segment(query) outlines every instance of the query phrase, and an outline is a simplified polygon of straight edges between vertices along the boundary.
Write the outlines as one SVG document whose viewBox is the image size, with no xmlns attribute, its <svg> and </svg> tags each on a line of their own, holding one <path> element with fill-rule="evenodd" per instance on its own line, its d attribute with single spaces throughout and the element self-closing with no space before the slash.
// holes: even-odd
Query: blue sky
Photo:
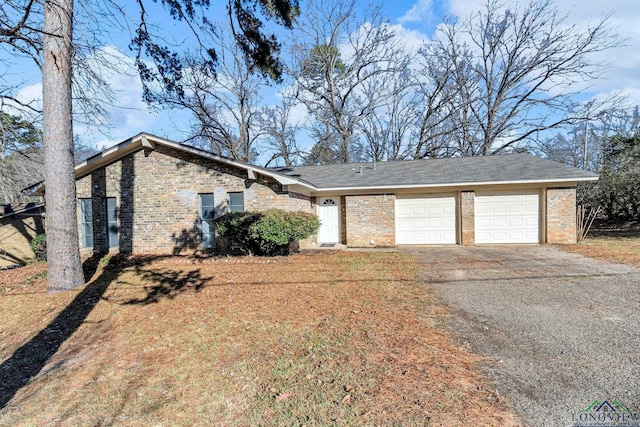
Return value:
<svg viewBox="0 0 640 427">
<path fill-rule="evenodd" d="M 605 72 L 607 78 L 600 81 L 588 90 L 593 94 L 607 94 L 613 91 L 624 91 L 632 104 L 640 104 L 640 25 L 640 3 L 636 0 L 610 0 L 606 2 L 599 0 L 556 0 L 556 6 L 568 14 L 567 23 L 584 26 L 600 18 L 609 12 L 613 13 L 612 22 L 617 32 L 627 39 L 626 46 L 606 53 L 605 59 L 612 64 Z M 75 123 L 75 132 L 80 135 L 85 143 L 95 144 L 98 148 L 111 145 L 143 131 L 178 140 L 183 140 L 189 117 L 183 113 L 172 111 L 153 112 L 141 101 L 141 86 L 135 74 L 108 73 L 104 76 L 114 87 L 116 94 L 116 106 L 109 108 L 111 128 L 106 130 Z M 465 15 L 481 6 L 484 0 L 396 0 L 382 2 L 382 10 L 392 24 L 402 31 L 402 37 L 410 37 L 416 40 L 428 40 L 444 14 Z M 19 83 L 21 88 L 17 95 L 24 100 L 39 98 L 41 89 L 39 74 L 27 60 L 19 66 L 13 65 L 3 69 L 2 62 L 15 62 L 13 58 L 0 57 L 0 75 L 6 81 Z M 126 49 L 130 39 L 129 33 L 112 33 L 108 42 L 121 50 L 112 52 L 132 64 L 131 52 Z M 161 7 L 156 3 L 149 2 L 150 14 L 168 17 L 159 23 L 167 36 L 181 42 L 181 38 L 175 37 L 174 24 L 164 12 L 155 14 L 153 9 Z M 137 9 L 131 7 L 132 22 L 137 18 Z M 362 7 L 368 3 L 363 0 Z M 522 4 L 529 0 L 521 0 Z"/>
</svg>

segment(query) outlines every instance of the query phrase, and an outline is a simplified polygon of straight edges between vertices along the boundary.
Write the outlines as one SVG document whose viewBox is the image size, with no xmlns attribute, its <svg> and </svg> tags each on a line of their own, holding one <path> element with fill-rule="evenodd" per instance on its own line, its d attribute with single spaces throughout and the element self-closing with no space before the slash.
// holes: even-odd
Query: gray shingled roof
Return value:
<svg viewBox="0 0 640 427">
<path fill-rule="evenodd" d="M 337 164 L 328 165 L 272 168 L 273 171 L 310 183 L 319 189 L 348 188 L 400 187 L 425 185 L 426 186 L 493 183 L 555 181 L 581 181 L 598 179 L 596 174 L 527 154 L 510 154 L 506 155 L 388 162 L 378 162 L 374 170 L 373 163 Z M 362 166 L 362 173 L 358 172 Z"/>
</svg>

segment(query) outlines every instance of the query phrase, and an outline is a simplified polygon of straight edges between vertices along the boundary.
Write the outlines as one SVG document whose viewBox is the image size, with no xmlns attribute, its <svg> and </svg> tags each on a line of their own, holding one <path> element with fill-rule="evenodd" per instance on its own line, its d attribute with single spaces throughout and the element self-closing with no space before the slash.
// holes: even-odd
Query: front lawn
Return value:
<svg viewBox="0 0 640 427">
<path fill-rule="evenodd" d="M 640 231 L 624 230 L 594 230 L 584 241 L 576 245 L 567 245 L 562 247 L 567 250 L 587 256 L 612 262 L 632 265 L 640 267 Z"/>
<path fill-rule="evenodd" d="M 419 266 L 407 254 L 391 252 L 303 254 L 276 258 L 255 257 L 194 259 L 185 257 L 102 259 L 90 283 L 80 290 L 50 295 L 44 292 L 45 266 L 41 264 L 0 273 L 0 425 L 118 425 L 137 426 L 212 425 L 235 426 L 264 425 L 381 425 L 508 426 L 519 422 L 476 369 L 479 358 L 453 342 L 441 326 L 449 314 L 419 280 Z"/>
</svg>

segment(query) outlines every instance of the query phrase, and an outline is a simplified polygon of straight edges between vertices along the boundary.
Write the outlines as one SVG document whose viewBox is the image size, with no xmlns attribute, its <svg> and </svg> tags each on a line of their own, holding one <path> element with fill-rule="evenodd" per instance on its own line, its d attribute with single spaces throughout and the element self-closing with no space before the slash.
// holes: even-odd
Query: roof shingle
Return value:
<svg viewBox="0 0 640 427">
<path fill-rule="evenodd" d="M 527 154 L 511 154 L 505 155 L 385 162 L 371 163 L 334 164 L 328 165 L 272 168 L 273 171 L 310 183 L 319 189 L 346 188 L 360 188 L 452 185 L 502 183 L 517 183 L 547 181 L 581 181 L 598 179 L 596 174 L 559 163 Z"/>
</svg>

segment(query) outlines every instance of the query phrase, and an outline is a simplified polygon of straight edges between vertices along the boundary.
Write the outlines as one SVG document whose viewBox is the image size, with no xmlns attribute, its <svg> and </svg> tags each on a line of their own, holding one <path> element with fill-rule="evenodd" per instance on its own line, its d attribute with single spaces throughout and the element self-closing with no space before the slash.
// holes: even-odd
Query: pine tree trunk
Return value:
<svg viewBox="0 0 640 427">
<path fill-rule="evenodd" d="M 47 275 L 47 288 L 49 292 L 71 289 L 82 285 L 84 281 L 79 252 L 73 150 L 71 81 L 72 73 L 71 61 L 72 53 L 73 0 L 45 0 L 45 10 L 42 78 L 43 76 L 43 107 L 44 129 L 43 136 L 44 148 L 46 221 L 48 270 Z"/>
</svg>

